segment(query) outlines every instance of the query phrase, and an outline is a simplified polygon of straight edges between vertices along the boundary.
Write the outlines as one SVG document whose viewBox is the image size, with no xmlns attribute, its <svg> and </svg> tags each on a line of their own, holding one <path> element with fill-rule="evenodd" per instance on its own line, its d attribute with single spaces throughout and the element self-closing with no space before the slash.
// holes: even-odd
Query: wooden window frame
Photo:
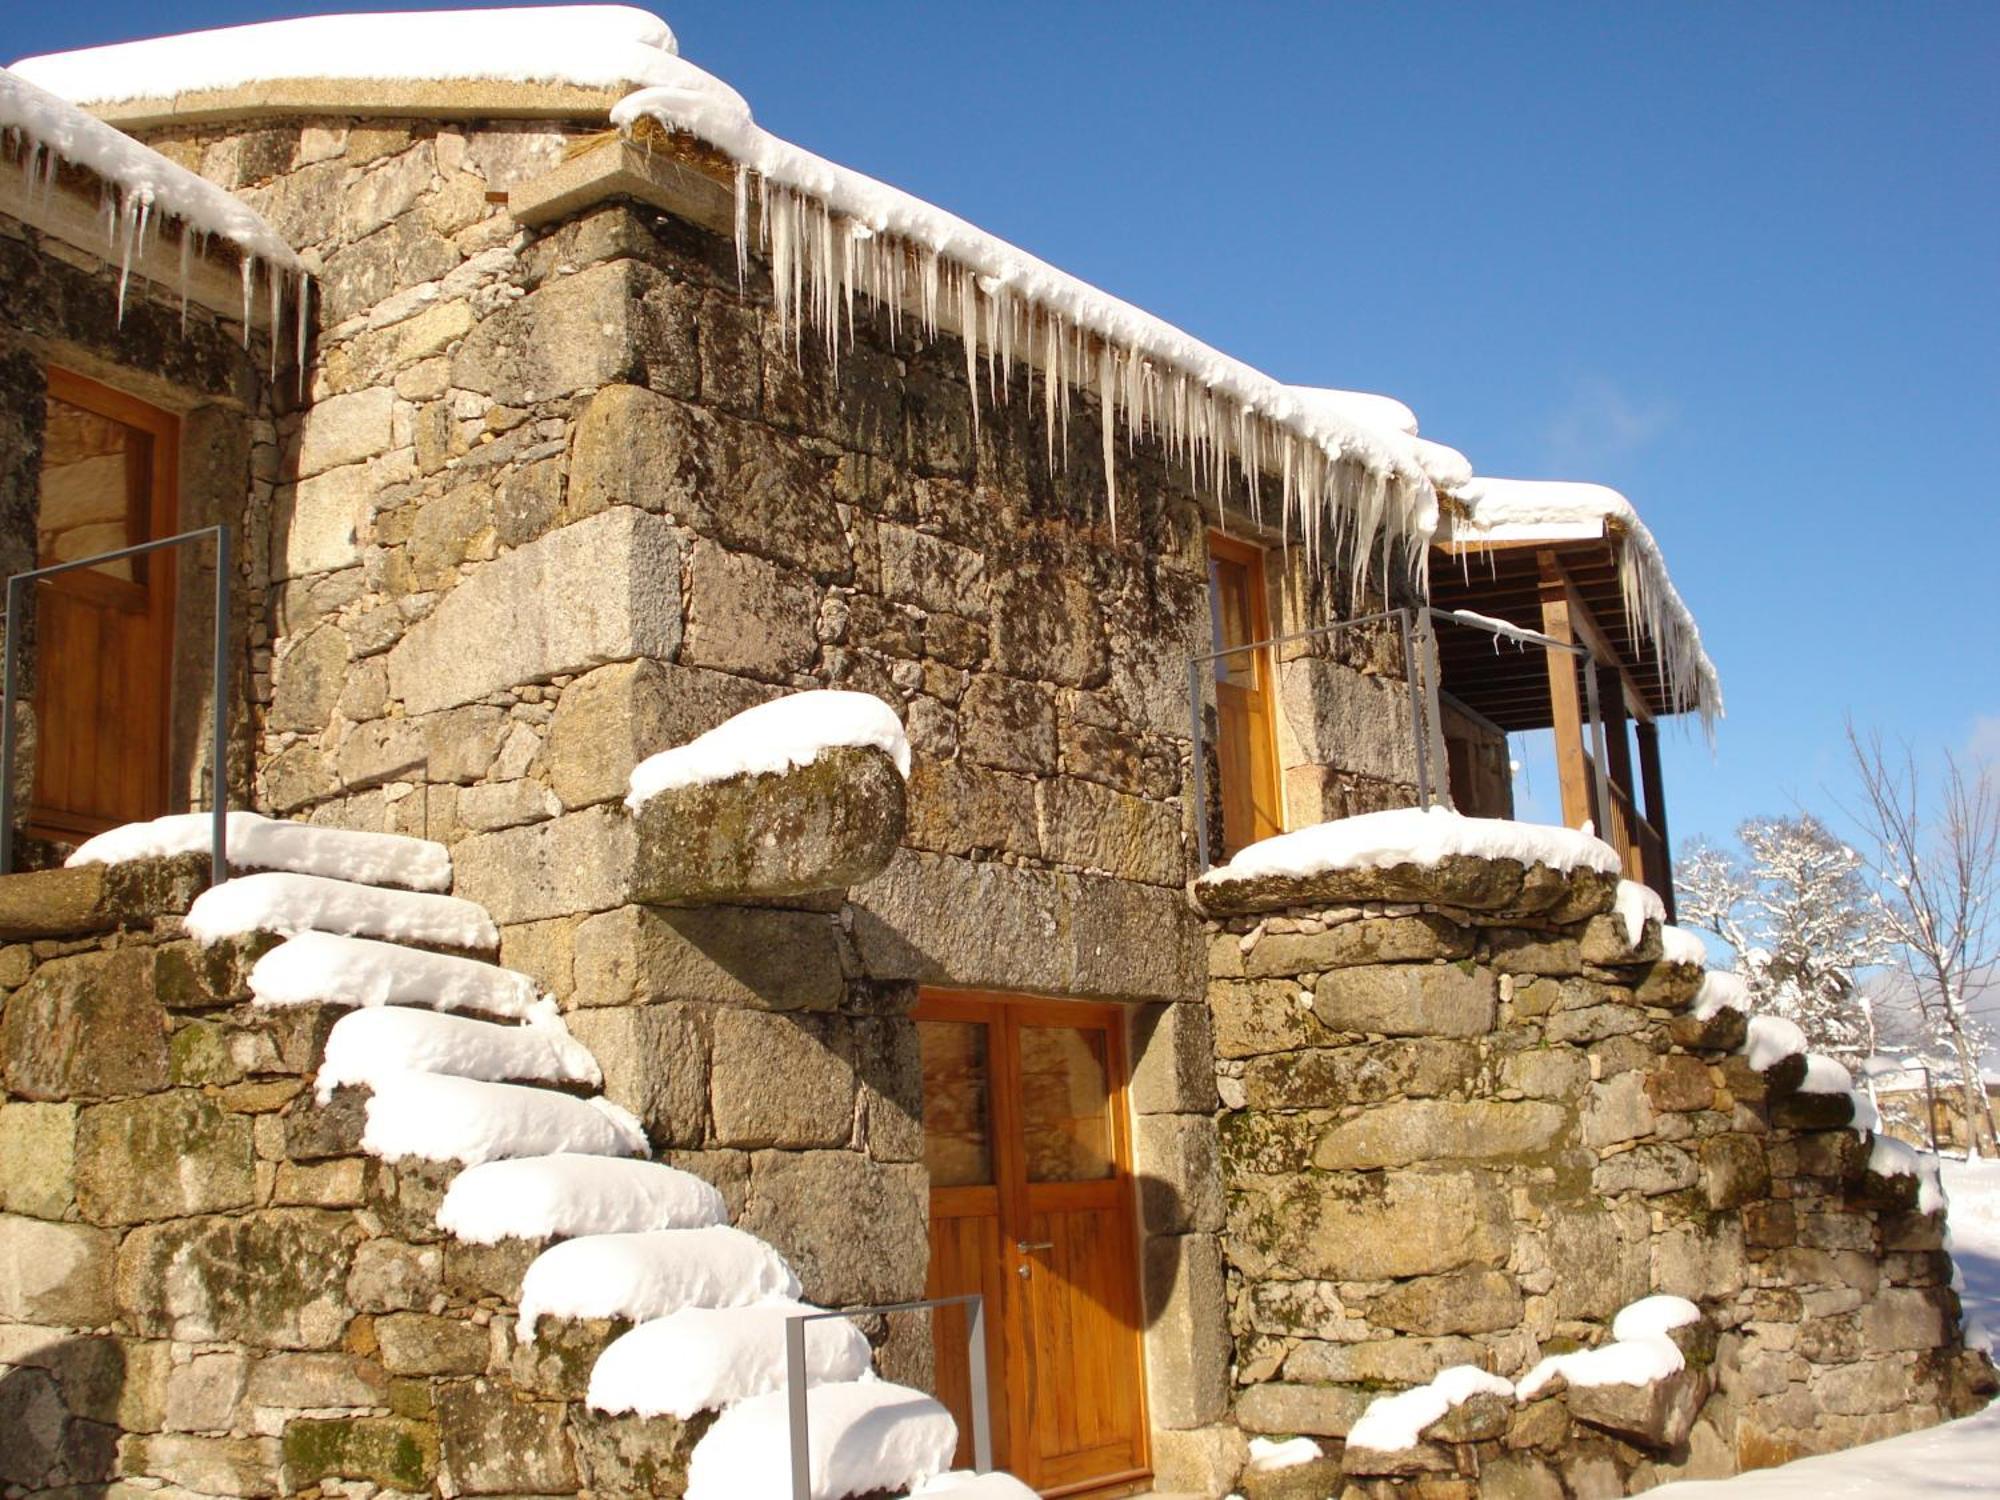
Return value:
<svg viewBox="0 0 2000 1500">
<path fill-rule="evenodd" d="M 1243 566 L 1250 572 L 1249 604 L 1251 640 L 1268 641 L 1274 634 L 1270 619 L 1268 548 L 1212 528 L 1206 534 L 1206 556 Z M 1271 799 L 1276 813 L 1274 834 L 1286 832 L 1290 826 L 1285 793 L 1285 778 L 1277 728 L 1279 709 L 1273 648 L 1265 646 L 1253 652 L 1257 689 L 1267 707 L 1266 724 L 1261 738 L 1271 773 Z M 1215 619 L 1219 601 L 1210 598 L 1211 623 Z M 1220 649 L 1221 643 L 1211 639 L 1212 648 Z"/>
</svg>

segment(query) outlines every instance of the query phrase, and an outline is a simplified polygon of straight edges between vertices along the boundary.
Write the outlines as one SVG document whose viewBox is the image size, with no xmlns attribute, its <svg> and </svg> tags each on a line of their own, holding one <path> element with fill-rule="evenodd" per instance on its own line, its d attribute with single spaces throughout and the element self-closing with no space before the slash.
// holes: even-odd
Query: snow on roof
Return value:
<svg viewBox="0 0 2000 1500">
<path fill-rule="evenodd" d="M 1372 393 L 1295 385 L 1289 389 L 1310 409 L 1378 429 L 1392 440 L 1399 435 L 1409 458 L 1427 475 L 1436 490 L 1455 492 L 1474 477 L 1470 461 L 1458 450 L 1419 436 L 1419 422 L 1413 410 L 1396 398 Z"/>
<path fill-rule="evenodd" d="M 1262 518 L 1262 476 L 1279 475 L 1278 520 L 1288 527 L 1297 519 L 1308 549 L 1318 550 L 1322 527 L 1342 544 L 1358 585 L 1378 547 L 1386 556 L 1398 543 L 1418 573 L 1437 522 L 1436 494 L 1405 433 L 1313 399 L 929 203 L 773 136 L 756 124 L 744 99 L 720 80 L 683 60 L 678 78 L 624 98 L 612 111 L 612 123 L 631 134 L 649 121 L 714 147 L 736 164 L 738 261 L 748 255 L 751 193 L 758 200 L 761 242 L 770 253 L 776 310 L 795 341 L 809 322 L 836 356 L 857 295 L 887 307 L 893 323 L 906 305 L 918 306 L 927 335 L 936 332 L 941 315 L 962 330 L 976 423 L 983 354 L 988 388 L 999 388 L 1017 357 L 1041 367 L 1051 450 L 1074 391 L 1092 391 L 1102 404 L 1108 515 L 1115 532 L 1118 500 L 1113 474 L 1117 425 L 1163 440 L 1169 452 L 1219 492 L 1232 469 L 1248 478 L 1253 512 Z"/>
<path fill-rule="evenodd" d="M 1699 628 L 1672 583 L 1659 545 L 1627 497 L 1603 485 L 1564 481 L 1518 480 L 1478 476 L 1453 491 L 1462 511 L 1449 522 L 1450 537 L 1461 545 L 1515 541 L 1612 538 L 1619 542 L 1620 583 L 1628 616 L 1658 654 L 1669 699 L 1680 709 L 1696 709 L 1710 725 L 1725 712 L 1718 675 L 1702 645 Z"/>
<path fill-rule="evenodd" d="M 677 54 L 677 41 L 665 21 L 635 6 L 578 5 L 519 8 L 310 16 L 172 35 L 27 58 L 13 65 L 18 73 L 55 94 L 78 103 L 103 104 L 226 89 L 275 80 L 321 78 L 353 80 L 481 80 L 558 83 L 606 89 L 671 81 L 681 75 L 661 62 Z"/>
<path fill-rule="evenodd" d="M 1586 868 L 1612 876 L 1622 868 L 1616 851 L 1593 835 L 1569 829 L 1497 819 L 1469 817 L 1439 806 L 1388 810 L 1339 819 L 1258 841 L 1239 851 L 1233 859 L 1201 876 L 1199 885 L 1263 876 L 1303 877 L 1340 869 L 1372 869 L 1404 864 L 1430 867 L 1451 856 L 1514 860 L 1564 871 Z"/>
<path fill-rule="evenodd" d="M 909 776 L 911 751 L 904 726 L 887 703 L 871 694 L 846 690 L 816 689 L 794 693 L 753 706 L 685 744 L 646 758 L 635 767 L 629 779 L 626 806 L 635 812 L 650 799 L 675 788 L 718 781 L 740 775 L 773 774 L 813 763 L 822 751 L 833 748 L 871 746 L 890 756 L 903 776 Z"/>
</svg>

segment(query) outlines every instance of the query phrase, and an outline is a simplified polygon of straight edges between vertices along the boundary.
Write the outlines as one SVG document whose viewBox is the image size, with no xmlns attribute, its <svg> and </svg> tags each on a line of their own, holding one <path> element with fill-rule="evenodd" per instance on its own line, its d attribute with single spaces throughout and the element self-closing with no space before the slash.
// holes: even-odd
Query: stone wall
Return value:
<svg viewBox="0 0 2000 1500">
<path fill-rule="evenodd" d="M 1252 1433 L 1315 1435 L 1327 1456 L 1297 1481 L 1322 1495 L 1341 1477 L 1383 1490 L 1534 1495 L 1623 1493 L 1678 1475 L 1720 1475 L 1901 1432 L 1971 1410 L 1992 1373 L 1960 1344 L 1941 1214 L 1918 1213 L 1916 1178 L 1874 1176 L 1846 1095 L 1802 1094 L 1803 1058 L 1757 1073 L 1738 1052 L 1744 1018 L 1727 1009 L 1706 1022 L 1690 1013 L 1701 971 L 1662 960 L 1656 923 L 1632 946 L 1605 878 L 1460 859 L 1436 870 L 1368 871 L 1210 893 L 1209 962 L 1228 1217 L 1225 1239 L 1238 1423 Z M 1588 1402 L 1582 1393 L 1464 1412 L 1400 1458 L 1344 1453 L 1342 1439 L 1374 1397 L 1469 1363 L 1517 1380 L 1545 1354 L 1601 1343 L 1618 1308 L 1657 1291 L 1685 1296 L 1703 1309 L 1684 1381 L 1660 1399 Z M 1246 1495 L 1293 1494 L 1274 1479 L 1245 1478 Z"/>
</svg>

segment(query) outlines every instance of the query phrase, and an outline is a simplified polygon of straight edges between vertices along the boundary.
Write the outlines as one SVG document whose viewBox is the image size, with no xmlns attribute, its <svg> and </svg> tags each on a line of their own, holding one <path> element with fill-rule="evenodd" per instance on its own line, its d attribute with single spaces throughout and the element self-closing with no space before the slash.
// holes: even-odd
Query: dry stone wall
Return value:
<svg viewBox="0 0 2000 1500">
<path fill-rule="evenodd" d="M 1906 1431 L 1970 1410 L 1992 1386 L 1991 1369 L 1961 1346 L 1941 1214 L 1918 1212 L 1916 1178 L 1876 1176 L 1846 1096 L 1802 1093 L 1803 1058 L 1757 1073 L 1736 1050 L 1745 1029 L 1740 1013 L 1692 1014 L 1701 970 L 1663 960 L 1656 923 L 1633 945 L 1604 877 L 1457 858 L 1441 866 L 1248 883 L 1211 899 L 1209 970 L 1228 1216 L 1225 1234 L 1237 1420 L 1247 1432 L 1316 1436 L 1326 1456 L 1298 1472 L 1244 1476 L 1244 1494 L 1598 1495 L 1636 1490 L 1673 1476 L 1725 1474 Z M 1401 1455 L 1345 1452 L 1343 1438 L 1374 1398 L 1468 1363 L 1516 1380 L 1545 1355 L 1604 1343 L 1614 1313 L 1653 1292 L 1693 1299 L 1704 1319 L 1688 1336 L 1688 1370 L 1668 1388 L 1604 1387 L 1515 1404 L 1476 1397 Z"/>
</svg>

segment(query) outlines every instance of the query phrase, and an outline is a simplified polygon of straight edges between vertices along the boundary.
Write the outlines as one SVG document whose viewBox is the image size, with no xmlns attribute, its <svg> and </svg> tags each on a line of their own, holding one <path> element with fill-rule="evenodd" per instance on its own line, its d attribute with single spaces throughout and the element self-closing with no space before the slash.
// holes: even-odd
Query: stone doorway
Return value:
<svg viewBox="0 0 2000 1500">
<path fill-rule="evenodd" d="M 927 989 L 916 1011 L 924 1074 L 926 1159 L 931 1175 L 929 1296 L 982 1292 L 987 1304 L 989 1373 L 996 1462 L 1050 1496 L 1126 1494 L 1145 1485 L 1148 1457 L 1122 1012 L 1114 1006 Z M 969 1385 L 962 1315 L 941 1313 L 937 1336 L 939 1393 L 970 1434 Z"/>
</svg>

